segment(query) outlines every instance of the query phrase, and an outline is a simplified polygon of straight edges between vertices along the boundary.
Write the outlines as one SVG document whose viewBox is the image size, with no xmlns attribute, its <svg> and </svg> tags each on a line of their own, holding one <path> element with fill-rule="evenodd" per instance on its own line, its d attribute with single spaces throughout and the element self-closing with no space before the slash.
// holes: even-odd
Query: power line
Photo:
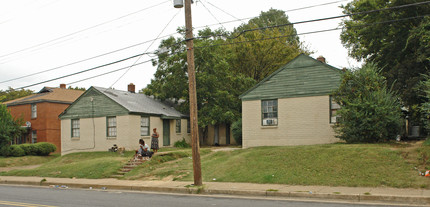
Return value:
<svg viewBox="0 0 430 207">
<path fill-rule="evenodd" d="M 426 14 L 426 15 L 417 16 L 405 18 L 394 20 L 390 20 L 379 22 L 372 23 L 368 24 L 358 25 L 343 27 L 339 27 L 330 29 L 314 31 L 309 32 L 299 33 L 297 35 L 303 35 L 319 33 L 344 29 L 345 28 L 349 28 L 362 27 L 374 25 L 379 24 L 393 23 L 412 19 L 423 18 L 429 16 L 430 16 L 430 14 Z M 289 35 L 285 35 L 273 37 L 250 40 L 235 42 L 208 45 L 204 46 L 194 47 L 197 48 L 205 48 L 209 47 L 220 46 L 238 44 L 252 42 L 267 40 L 282 38 L 294 36 L 296 35 Z"/>
<path fill-rule="evenodd" d="M 104 73 L 98 75 L 92 76 L 88 78 L 83 79 L 76 81 L 68 83 L 65 85 L 69 85 L 84 81 L 88 80 L 102 76 L 106 75 L 123 70 L 128 69 L 126 68 L 132 67 L 146 63 L 153 61 L 151 60 L 147 60 L 139 63 L 136 63 L 132 65 L 117 69 Z"/>
<path fill-rule="evenodd" d="M 145 44 L 150 42 L 153 41 L 164 38 L 169 37 L 178 33 L 174 33 L 172 34 L 167 35 L 143 42 L 132 45 L 122 48 L 112 51 L 98 55 L 88 58 L 77 61 L 63 65 L 48 69 L 37 72 L 23 76 L 7 80 L 3 81 L 0 82 L 0 84 L 12 81 L 17 80 L 28 77 L 41 74 L 59 69 L 69 66 L 84 62 L 90 60 L 94 59 L 111 54 L 128 49 Z"/>
<path fill-rule="evenodd" d="M 15 89 L 15 90 L 29 87 L 56 80 L 75 75 L 82 73 L 99 68 L 114 64 L 133 58 L 140 56 L 145 53 L 140 54 L 136 55 L 124 59 L 106 64 L 85 70 L 75 73 L 63 76 L 49 80 L 40 82 L 38 83 L 29 85 Z M 266 40 L 283 38 L 292 36 L 294 35 L 284 35 L 282 36 L 271 37 L 252 40 L 248 40 L 244 41 L 210 45 L 195 47 L 193 48 L 201 48 L 230 45 L 246 43 L 251 42 L 262 41 Z M 368 24 L 349 26 L 348 27 L 349 28 L 369 26 L 378 24 L 382 24 L 398 22 L 412 19 L 421 18 L 425 17 L 430 16 L 430 14 L 426 14 L 428 15 L 424 15 L 392 20 L 385 21 Z M 314 34 L 319 33 L 338 30 L 342 29 L 347 27 L 337 27 L 339 28 L 334 28 L 330 29 L 314 31 L 296 34 L 299 35 Z M 130 67 L 130 66 L 122 68 L 110 72 L 99 75 L 99 76 L 115 72 Z M 187 50 L 183 49 L 176 52 L 167 55 L 172 55 L 184 52 Z M 148 60 L 137 64 L 133 64 L 131 67 L 135 65 L 139 65 L 150 61 L 152 60 Z M 90 79 L 98 76 L 93 76 L 87 79 Z M 167 52 L 161 52 L 164 53 L 169 53 Z M 72 82 L 72 84 L 77 82 Z M 79 82 L 81 81 L 76 81 Z"/>
<path fill-rule="evenodd" d="M 242 41 L 241 42 L 227 43 L 211 45 L 196 47 L 197 48 L 211 47 L 216 46 L 234 44 L 238 44 L 248 42 L 262 41 L 263 40 L 274 39 L 292 36 L 293 35 L 286 35 L 284 36 L 272 37 L 254 40 Z M 404 5 L 401 6 L 388 8 L 384 9 L 374 10 L 363 12 L 351 14 L 350 15 L 364 14 L 367 13 L 379 11 L 383 10 L 400 8 L 404 7 L 413 6 L 426 3 L 430 3 L 430 1 L 426 1 L 428 2 L 423 2 L 419 3 Z M 424 16 L 419 16 L 395 20 L 391 20 L 382 22 L 378 22 L 370 24 L 362 25 L 357 25 L 353 27 L 359 27 L 366 26 L 383 23 L 388 23 L 401 21 L 411 19 L 419 18 L 424 17 L 429 15 L 422 15 Z M 331 29 L 316 31 L 309 32 L 297 34 L 298 35 L 312 34 L 317 33 L 331 31 L 342 29 L 343 28 L 334 28 L 332 29 Z M 309 20 L 307 21 L 297 22 L 301 23 L 315 21 L 317 20 Z M 326 19 L 330 19 L 334 17 L 330 17 L 328 18 L 323 18 Z M 24 86 L 26 87 L 21 87 L 23 88 L 30 87 L 28 86 Z M 318 21 L 323 21 L 320 19 L 318 19 Z M 290 23 L 293 24 L 298 24 L 296 23 Z M 175 44 L 181 44 L 179 43 L 181 42 L 177 43 Z M 281 26 L 279 25 L 274 25 L 277 26 Z M 267 28 L 269 27 L 265 27 L 263 28 Z M 199 38 L 203 38 L 205 37 L 201 37 Z M 174 45 L 169 45 L 172 46 Z M 184 51 L 179 51 L 182 52 Z M 44 83 L 46 82 L 41 82 Z"/>
<path fill-rule="evenodd" d="M 57 80 L 72 76 L 86 72 L 93 70 L 111 65 L 128 60 L 134 58 L 141 56 L 147 53 L 142 53 L 140 54 L 134 55 L 123 59 L 112 62 L 98 66 L 84 70 L 74 73 L 66 75 L 48 80 L 25 86 L 15 89 L 17 90 L 27 88 L 33 86 L 38 85 L 56 80 Z"/>
<path fill-rule="evenodd" d="M 204 1 L 200 1 L 203 6 L 208 12 L 219 24 L 220 25 L 226 30 L 227 30 L 224 26 L 224 25 L 220 23 L 220 22 L 211 11 L 207 8 L 203 2 Z"/>
<path fill-rule="evenodd" d="M 302 10 L 317 7 L 324 6 L 332 4 L 341 3 L 339 2 L 349 1 L 347 0 L 338 0 L 340 1 L 336 1 L 319 4 L 308 6 L 298 8 L 287 10 L 282 10 L 285 12 L 289 12 Z M 259 16 L 252 16 L 254 17 L 249 17 L 240 19 L 223 22 L 221 22 L 221 24 L 225 24 L 234 22 L 246 20 L 258 17 Z M 208 25 L 196 27 L 195 28 L 209 27 L 214 26 L 219 24 L 210 24 L 212 25 Z"/>
<path fill-rule="evenodd" d="M 151 46 L 152 46 L 156 39 L 158 39 L 160 36 L 169 25 L 175 17 L 183 10 L 181 8 L 171 19 L 165 26 L 162 30 L 158 35 L 147 48 L 145 51 L 146 52 L 148 51 Z M 112 88 L 113 86 L 114 85 L 133 67 L 135 63 L 137 63 L 139 61 L 143 54 L 133 63 L 133 65 L 131 65 L 115 82 L 108 88 Z"/>
<path fill-rule="evenodd" d="M 40 74 L 59 69 L 69 66 L 84 62 L 90 60 L 97 58 L 114 53 L 145 44 L 152 41 L 171 36 L 176 34 L 178 33 L 174 33 L 172 34 L 166 35 L 159 38 L 154 39 L 146 41 L 132 45 L 112 51 L 81 60 L 63 65 L 48 69 L 30 74 L 23 76 L 3 81 L 0 81 L 0 84 L 24 78 L 29 77 Z M 339 0 L 341 1 L 336 1 L 320 4 L 303 7 L 289 10 L 285 10 L 285 12 L 296 11 L 311 8 L 316 7 L 333 4 L 345 1 L 348 1 L 346 0 Z M 215 24 L 214 25 L 223 24 L 228 23 L 254 18 L 255 17 L 251 17 L 249 18 L 239 19 L 231 21 Z M 209 2 L 208 3 L 217 8 L 222 10 Z M 130 15 L 138 12 L 142 10 L 140 10 L 138 11 L 127 15 Z M 200 27 L 195 27 L 198 28 L 204 27 L 206 26 L 202 26 Z M 199 37 L 194 37 L 197 38 L 201 38 Z M 112 20 L 110 21 L 114 21 L 116 20 Z M 117 18 L 118 19 L 122 17 Z M 210 25 L 208 26 L 214 26 Z M 203 38 L 205 37 L 200 37 Z"/>
<path fill-rule="evenodd" d="M 323 18 L 308 20 L 295 22 L 291 23 L 276 25 L 261 27 L 250 29 L 244 30 L 240 32 L 237 35 L 233 36 L 227 36 L 222 34 L 218 35 L 212 35 L 206 36 L 194 37 L 194 39 L 198 39 L 216 37 L 223 37 L 229 39 L 235 39 L 247 32 L 276 28 L 288 26 L 293 26 L 293 25 L 309 23 L 323 21 L 341 18 L 358 15 L 366 14 L 383 11 L 409 7 L 413 6 L 417 6 L 430 3 L 430 1 L 424 1 L 426 2 L 421 2 L 409 4 L 402 5 L 398 6 L 379 9 L 372 10 L 361 12 L 354 13 L 336 16 Z"/>
<path fill-rule="evenodd" d="M 242 23 L 246 23 L 245 22 L 236 17 L 220 8 L 216 6 L 210 2 L 208 1 L 207 3 L 219 10 L 228 15 L 232 17 L 237 20 L 242 21 Z"/>
<path fill-rule="evenodd" d="M 170 0 L 168 0 L 161 3 L 148 7 L 139 10 L 122 16 L 116 18 L 108 21 L 103 22 L 93 26 L 82 29 L 60 37 L 41 43 L 22 49 L 6 54 L 2 55 L 0 55 L 0 58 L 6 57 L 14 54 L 18 53 L 37 47 L 62 39 L 76 34 L 81 33 L 88 30 L 104 25 L 117 20 L 122 19 L 128 16 L 133 15 L 140 12 L 150 9 L 168 2 L 170 2 Z"/>
</svg>

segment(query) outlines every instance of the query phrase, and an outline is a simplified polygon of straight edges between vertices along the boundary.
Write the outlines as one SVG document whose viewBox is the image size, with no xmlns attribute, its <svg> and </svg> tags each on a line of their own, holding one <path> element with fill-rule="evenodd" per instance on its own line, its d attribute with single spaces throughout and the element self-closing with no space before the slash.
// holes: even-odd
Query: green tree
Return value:
<svg viewBox="0 0 430 207">
<path fill-rule="evenodd" d="M 213 38 L 198 39 L 194 40 L 195 52 L 196 78 L 197 86 L 197 101 L 199 117 L 198 123 L 200 127 L 207 127 L 209 124 L 214 125 L 222 123 L 231 123 L 237 119 L 240 115 L 241 103 L 238 96 L 256 83 L 255 81 L 240 74 L 233 74 L 227 60 L 230 53 L 221 46 L 226 41 L 221 37 L 226 35 L 226 32 L 222 30 L 215 30 L 205 29 L 198 32 L 198 36 L 213 36 Z M 175 38 L 171 37 L 162 41 L 159 47 L 161 51 L 168 51 L 174 55 L 169 55 L 165 53 L 158 53 L 158 61 L 154 61 L 154 65 L 158 67 L 151 84 L 141 91 L 148 95 L 153 95 L 158 98 L 163 100 L 168 99 L 177 101 L 182 100 L 186 101 L 179 106 L 179 110 L 184 113 L 188 113 L 189 107 L 188 84 L 185 45 L 182 38 Z"/>
<path fill-rule="evenodd" d="M 423 80 L 421 74 L 428 74 L 430 67 L 430 53 L 429 44 L 430 18 L 418 17 L 430 14 L 430 4 L 426 3 L 421 5 L 356 15 L 352 16 L 348 19 L 343 20 L 344 29 L 341 34 L 341 39 L 344 46 L 348 48 L 350 56 L 358 60 L 362 60 L 375 63 L 378 67 L 382 69 L 382 73 L 387 79 L 389 85 L 394 84 L 394 90 L 398 91 L 402 99 L 402 103 L 410 108 L 423 102 L 422 96 L 416 89 L 419 82 Z M 345 14 L 350 14 L 378 9 L 382 9 L 419 2 L 423 2 L 425 0 L 355 0 L 342 7 Z"/>
<path fill-rule="evenodd" d="M 8 89 L 4 91 L 2 90 L 0 90 L 0 103 L 5 102 L 11 100 L 12 100 L 23 97 L 30 95 L 34 93 L 34 91 L 30 90 L 26 89 L 28 90 L 21 89 L 23 90 L 15 90 L 10 87 Z"/>
<path fill-rule="evenodd" d="M 377 67 L 373 64 L 367 64 L 360 69 L 353 71 L 346 71 L 342 76 L 342 81 L 339 88 L 332 94 L 334 100 L 342 107 L 336 112 L 340 117 L 339 121 L 334 126 L 337 137 L 350 143 L 365 142 L 379 142 L 394 139 L 400 134 L 402 124 L 401 117 L 401 106 L 399 102 L 399 98 L 388 88 L 385 78 L 378 72 Z"/>
<path fill-rule="evenodd" d="M 0 148 L 1 148 L 10 144 L 10 143 L 13 139 L 18 137 L 22 134 L 23 130 L 21 127 L 22 123 L 23 125 L 23 120 L 21 119 L 14 119 L 4 104 L 0 104 Z"/>
<path fill-rule="evenodd" d="M 248 23 L 244 23 L 234 30 L 231 36 L 238 38 L 229 39 L 230 49 L 232 53 L 229 62 L 233 70 L 237 73 L 243 74 L 254 79 L 258 82 L 272 73 L 301 53 L 310 53 L 305 50 L 300 42 L 296 31 L 289 21 L 284 11 L 272 9 L 266 12 L 261 12 L 260 16 L 252 19 Z M 259 28 L 269 27 L 266 29 L 259 29 Z"/>
<path fill-rule="evenodd" d="M 73 88 L 73 87 L 70 86 L 66 89 L 77 90 L 86 91 L 85 87 L 79 87 L 77 86 Z"/>
</svg>

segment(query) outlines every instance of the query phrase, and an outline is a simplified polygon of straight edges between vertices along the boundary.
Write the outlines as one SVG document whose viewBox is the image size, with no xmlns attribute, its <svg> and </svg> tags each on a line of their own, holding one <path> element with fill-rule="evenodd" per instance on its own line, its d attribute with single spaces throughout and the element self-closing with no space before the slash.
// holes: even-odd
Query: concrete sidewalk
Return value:
<svg viewBox="0 0 430 207">
<path fill-rule="evenodd" d="M 192 182 L 164 181 L 150 181 L 128 180 L 106 179 L 80 179 L 58 178 L 28 177 L 6 176 L 0 176 L 0 184 L 11 184 L 41 186 L 49 186 L 55 188 L 74 188 L 120 190 L 147 191 L 156 192 L 175 193 L 194 194 L 244 196 L 274 198 L 297 199 L 318 199 L 353 202 L 368 203 L 414 204 L 417 205 L 430 205 L 430 190 L 416 189 L 382 188 L 362 187 L 339 187 L 317 186 L 295 186 L 275 184 L 234 183 L 218 182 L 204 182 L 202 187 L 197 187 L 191 186 Z"/>
</svg>

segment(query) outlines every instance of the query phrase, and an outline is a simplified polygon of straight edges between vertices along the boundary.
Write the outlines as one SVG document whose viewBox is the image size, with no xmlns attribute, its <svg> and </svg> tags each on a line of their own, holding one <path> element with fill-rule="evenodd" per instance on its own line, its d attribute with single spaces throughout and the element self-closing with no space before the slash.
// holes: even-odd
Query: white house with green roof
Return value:
<svg viewBox="0 0 430 207">
<path fill-rule="evenodd" d="M 106 151 L 115 144 L 119 147 L 125 147 L 126 150 L 137 150 L 139 145 L 138 140 L 143 139 L 150 147 L 153 128 L 157 128 L 159 135 L 159 147 L 173 146 L 174 142 L 184 139 L 190 144 L 190 136 L 189 119 L 187 115 L 182 114 L 173 108 L 173 106 L 139 93 L 134 93 L 134 85 L 129 85 L 129 90 L 125 91 L 96 87 L 91 87 L 83 94 L 58 117 L 61 119 L 61 155 L 75 152 L 92 151 Z"/>
<path fill-rule="evenodd" d="M 310 57 L 304 54 L 301 54 L 266 78 L 249 90 L 240 96 L 242 103 L 242 122 L 243 144 L 243 148 L 262 146 L 308 145 L 317 144 L 332 143 L 338 141 L 334 133 L 332 126 L 336 119 L 335 111 L 340 107 L 332 101 L 329 94 L 339 86 L 341 78 L 341 70 L 326 64 L 324 58 L 317 60 Z"/>
</svg>

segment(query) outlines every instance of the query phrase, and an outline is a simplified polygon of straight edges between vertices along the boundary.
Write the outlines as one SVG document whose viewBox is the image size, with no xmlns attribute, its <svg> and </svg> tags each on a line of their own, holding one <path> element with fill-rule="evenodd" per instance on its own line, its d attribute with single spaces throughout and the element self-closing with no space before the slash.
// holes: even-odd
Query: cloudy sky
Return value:
<svg viewBox="0 0 430 207">
<path fill-rule="evenodd" d="M 45 86 L 58 87 L 60 83 L 87 88 L 91 86 L 110 87 L 126 91 L 128 83 L 134 83 L 137 89 L 143 88 L 149 83 L 156 69 L 150 62 L 154 55 L 144 55 L 115 64 L 81 73 L 79 72 L 143 53 L 155 51 L 160 42 L 159 38 L 175 35 L 177 28 L 185 25 L 184 10 L 173 8 L 173 0 L 72 0 L 1 0 L 0 8 L 0 89 L 17 88 L 45 82 L 28 88 L 37 91 Z M 285 0 L 199 0 L 192 5 L 193 26 L 198 30 L 208 26 L 212 28 L 224 27 L 229 31 L 259 14 L 272 8 L 286 11 L 291 22 L 296 22 L 341 15 L 342 11 L 339 6 L 347 3 L 351 0 L 303 0 L 299 1 Z M 324 56 L 329 64 L 339 68 L 360 66 L 357 62 L 347 56 L 347 51 L 342 45 L 339 38 L 340 30 L 300 35 L 300 39 L 313 51 L 312 57 Z M 340 19 L 301 24 L 294 25 L 298 34 L 330 29 L 339 28 Z M 60 77 L 74 73 L 80 73 L 66 78 Z M 127 67 L 136 63 L 143 63 L 132 67 Z M 107 75 L 100 74 L 118 70 Z M 44 82 L 52 79 L 58 80 Z"/>
</svg>

